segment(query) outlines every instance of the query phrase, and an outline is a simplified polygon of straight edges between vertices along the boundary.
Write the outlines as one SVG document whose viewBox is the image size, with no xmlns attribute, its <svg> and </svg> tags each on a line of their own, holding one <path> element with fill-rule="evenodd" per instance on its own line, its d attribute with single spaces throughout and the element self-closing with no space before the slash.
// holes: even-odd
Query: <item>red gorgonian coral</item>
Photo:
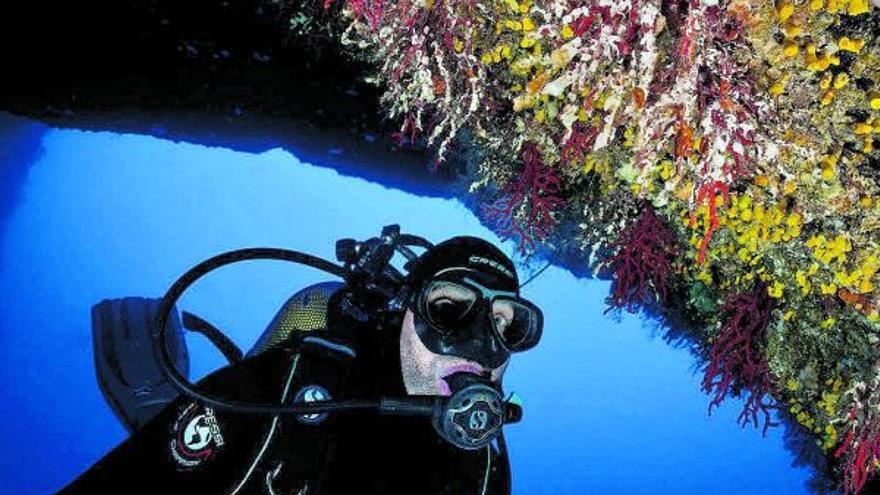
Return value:
<svg viewBox="0 0 880 495">
<path fill-rule="evenodd" d="M 707 394 L 713 395 L 709 407 L 710 415 L 713 408 L 721 404 L 728 394 L 735 395 L 747 391 L 748 397 L 738 419 L 743 427 L 751 421 L 757 428 L 759 424 L 758 412 L 764 413 L 763 435 L 769 427 L 779 425 L 771 420 L 771 410 L 776 408 L 775 403 L 766 401 L 773 388 L 771 371 L 763 354 L 767 329 L 770 321 L 774 302 L 769 296 L 766 284 L 758 281 L 751 292 L 731 295 L 720 308 L 723 324 L 712 346 L 709 363 L 704 372 L 702 387 Z"/>
<path fill-rule="evenodd" d="M 877 469 L 877 462 L 880 458 L 880 423 L 872 414 L 870 418 L 863 418 L 860 427 L 851 429 L 843 442 L 834 453 L 835 457 L 844 457 L 844 489 L 847 494 L 855 494 L 861 491 L 868 479 Z M 857 406 L 850 411 L 847 421 L 854 422 L 858 419 L 861 408 Z"/>
<path fill-rule="evenodd" d="M 846 419 L 845 428 L 848 432 L 845 438 L 834 453 L 834 457 L 843 457 L 843 487 L 846 494 L 855 494 L 862 491 L 866 483 L 880 468 L 880 362 L 874 365 L 874 380 L 866 384 L 863 380 L 858 382 L 844 394 L 849 400 L 850 408 Z"/>
<path fill-rule="evenodd" d="M 618 238 L 606 246 L 615 252 L 602 263 L 602 268 L 613 275 L 612 293 L 608 300 L 610 305 L 607 311 L 616 308 L 623 308 L 634 314 L 640 305 L 649 305 L 652 301 L 651 288 L 661 302 L 667 299 L 668 278 L 673 260 L 677 252 L 674 233 L 668 227 L 653 211 L 648 204 L 644 204 L 640 217 L 620 232 Z"/>
<path fill-rule="evenodd" d="M 500 236 L 519 238 L 519 249 L 524 254 L 535 250 L 535 241 L 542 241 L 547 238 L 558 221 L 553 215 L 568 205 L 562 196 L 560 182 L 553 170 L 542 163 L 540 153 L 535 144 L 527 143 L 522 148 L 522 159 L 524 168 L 517 180 L 509 184 L 502 192 L 502 197 L 491 204 L 483 207 L 483 214 L 495 227 Z"/>
<path fill-rule="evenodd" d="M 696 203 L 700 204 L 704 202 L 708 205 L 709 219 L 709 224 L 703 239 L 699 246 L 698 263 L 704 263 L 706 254 L 713 233 L 721 226 L 717 216 L 717 195 L 721 192 L 725 206 L 729 201 L 729 189 L 727 185 L 719 180 L 704 184 L 700 187 L 697 194 Z M 691 227 L 696 226 L 696 213 L 692 212 L 690 220 Z"/>
<path fill-rule="evenodd" d="M 347 0 L 345 3 L 349 6 L 357 19 L 362 19 L 366 20 L 372 29 L 377 29 L 379 23 L 386 7 L 386 0 Z M 335 3 L 334 0 L 324 0 L 323 5 L 326 10 Z"/>
<path fill-rule="evenodd" d="M 561 150 L 560 162 L 562 166 L 573 166 L 582 162 L 586 156 L 588 156 L 597 136 L 599 132 L 599 128 L 580 122 L 575 122 L 572 127 L 572 131 Z"/>
</svg>

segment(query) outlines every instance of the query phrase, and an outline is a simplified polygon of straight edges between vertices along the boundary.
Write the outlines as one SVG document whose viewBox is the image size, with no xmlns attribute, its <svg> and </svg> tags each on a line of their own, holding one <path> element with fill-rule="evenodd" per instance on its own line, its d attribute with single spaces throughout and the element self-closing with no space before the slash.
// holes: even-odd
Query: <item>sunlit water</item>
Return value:
<svg viewBox="0 0 880 495">
<path fill-rule="evenodd" d="M 47 129 L 18 194 L 19 202 L 3 219 L 0 267 L 0 338 L 4 351 L 0 379 L 3 398 L 0 427 L 0 492 L 19 495 L 50 493 L 70 481 L 127 436 L 104 401 L 94 377 L 89 307 L 103 298 L 136 295 L 159 297 L 174 279 L 196 262 L 225 250 L 258 246 L 289 247 L 334 260 L 334 240 L 345 237 L 365 238 L 377 234 L 383 225 L 394 223 L 434 241 L 465 233 L 501 242 L 457 201 L 423 198 L 302 162 L 284 150 L 250 154 L 132 135 Z M 514 359 L 504 383 L 524 398 L 525 421 L 507 428 L 515 494 L 803 494 L 807 471 L 790 467 L 791 455 L 783 449 L 781 429 L 771 430 L 765 439 L 754 428 L 741 429 L 735 422 L 741 403 L 731 400 L 709 417 L 690 354 L 669 347 L 636 318 L 626 315 L 618 322 L 603 313 L 608 282 L 576 279 L 563 270 L 551 268 L 525 289 L 525 295 L 543 307 L 547 322 L 541 346 Z M 290 293 L 309 283 L 329 278 L 316 270 L 270 262 L 256 262 L 226 269 L 195 287 L 181 304 L 229 332 L 242 348 L 249 347 Z M 197 374 L 221 363 L 219 355 L 198 339 L 189 339 Z M 501 244 L 511 254 L 513 245 Z"/>
</svg>

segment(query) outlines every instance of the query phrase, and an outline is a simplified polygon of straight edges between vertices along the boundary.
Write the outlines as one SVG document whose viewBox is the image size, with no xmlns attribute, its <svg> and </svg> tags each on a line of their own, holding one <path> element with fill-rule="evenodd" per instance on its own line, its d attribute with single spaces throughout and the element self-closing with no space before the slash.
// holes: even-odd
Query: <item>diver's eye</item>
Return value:
<svg viewBox="0 0 880 495">
<path fill-rule="evenodd" d="M 498 331 L 503 332 L 510 323 L 508 319 L 504 316 L 499 314 L 495 314 L 493 318 L 494 324 Z"/>
<path fill-rule="evenodd" d="M 439 298 L 428 303 L 431 311 L 432 319 L 439 323 L 443 323 L 448 324 L 453 323 L 459 320 L 467 310 L 466 305 L 460 300 L 448 298 Z"/>
<path fill-rule="evenodd" d="M 424 309 L 431 322 L 440 327 L 450 329 L 461 322 L 473 307 L 476 299 L 476 294 L 468 288 L 454 283 L 438 281 L 429 285 L 424 294 Z"/>
<path fill-rule="evenodd" d="M 510 326 L 513 321 L 515 313 L 514 308 L 508 303 L 504 301 L 495 301 L 492 306 L 493 316 L 493 322 L 496 329 L 503 336 L 506 330 Z"/>
</svg>

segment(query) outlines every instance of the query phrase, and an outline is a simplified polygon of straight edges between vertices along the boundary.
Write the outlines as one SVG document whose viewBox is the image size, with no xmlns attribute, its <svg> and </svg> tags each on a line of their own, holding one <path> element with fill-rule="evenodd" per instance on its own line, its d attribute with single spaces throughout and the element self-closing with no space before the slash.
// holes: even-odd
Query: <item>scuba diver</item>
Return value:
<svg viewBox="0 0 880 495">
<path fill-rule="evenodd" d="M 420 237 L 400 233 L 398 226 L 387 226 L 380 237 L 358 242 L 349 238 L 337 242 L 338 265 L 294 251 L 263 248 L 234 251 L 206 260 L 182 276 L 161 300 L 131 298 L 104 301 L 93 308 L 95 354 L 99 383 L 109 403 L 132 435 L 58 493 L 130 493 L 282 494 L 289 495 L 394 493 L 510 494 L 510 472 L 502 425 L 520 420 L 522 411 L 516 400 L 502 394 L 502 378 L 512 354 L 533 348 L 542 336 L 543 316 L 539 308 L 519 295 L 520 287 L 514 263 L 491 243 L 475 237 L 454 237 L 435 246 Z M 218 328 L 188 312 L 177 318 L 176 300 L 197 279 L 218 267 L 248 259 L 281 259 L 314 266 L 344 278 L 345 282 L 326 282 L 303 289 L 288 300 L 246 356 Z M 198 331 L 214 342 L 231 363 L 194 384 L 188 381 L 188 356 L 182 339 L 183 329 Z M 389 262 L 396 252 L 408 259 L 402 273 Z M 426 249 L 419 257 L 410 247 Z"/>
</svg>

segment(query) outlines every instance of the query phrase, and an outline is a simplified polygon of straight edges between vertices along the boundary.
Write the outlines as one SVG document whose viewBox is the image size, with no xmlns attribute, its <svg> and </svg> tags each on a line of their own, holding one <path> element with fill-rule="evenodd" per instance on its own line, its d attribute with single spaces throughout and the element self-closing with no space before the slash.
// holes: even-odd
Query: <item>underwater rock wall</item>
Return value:
<svg viewBox="0 0 880 495">
<path fill-rule="evenodd" d="M 0 224 L 5 222 L 16 206 L 19 200 L 22 185 L 26 180 L 28 166 L 37 159 L 42 152 L 42 138 L 45 131 L 45 126 L 6 114 L 0 113 Z"/>
<path fill-rule="evenodd" d="M 690 345 L 704 367 L 703 389 L 712 396 L 710 410 L 731 396 L 745 399 L 740 422 L 767 430 L 777 410 L 790 428 L 802 428 L 829 462 L 821 469 L 846 493 L 870 492 L 880 461 L 880 381 L 877 344 L 880 340 L 880 77 L 880 12 L 866 0 L 588 0 L 438 0 L 398 2 L 347 0 L 344 16 L 350 24 L 341 39 L 357 59 L 373 62 L 386 113 L 398 120 L 399 132 L 411 142 L 424 143 L 442 163 L 452 150 L 465 148 L 477 210 L 502 234 L 519 240 L 522 253 L 560 252 L 613 281 L 609 307 L 656 314 L 669 325 L 668 340 Z"/>
<path fill-rule="evenodd" d="M 450 196 L 449 182 L 456 174 L 448 170 L 425 175 L 425 154 L 408 152 L 386 156 L 395 143 L 382 137 L 387 127 L 379 109 L 378 88 L 363 81 L 367 67 L 342 54 L 329 32 L 305 34 L 296 20 L 300 8 L 266 0 L 176 2 L 172 0 L 121 2 L 101 0 L 80 4 L 62 3 L 51 7 L 27 2 L 4 2 L 0 7 L 0 56 L 4 68 L 0 83 L 0 110 L 42 121 L 52 126 L 134 133 L 252 152 L 281 147 L 294 151 L 298 157 L 388 185 L 432 196 Z M 319 5 L 311 17 L 324 15 Z"/>
<path fill-rule="evenodd" d="M 116 2 L 101 0 L 78 5 L 62 4 L 50 7 L 24 2 L 6 2 L 0 7 L 5 73 L 0 83 L 2 108 L 15 113 L 47 119 L 73 118 L 77 113 L 126 110 L 151 111 L 207 111 L 231 117 L 251 113 L 286 118 L 307 117 L 316 124 L 376 129 L 380 121 L 376 89 L 362 82 L 363 67 L 344 58 L 325 36 L 297 36 L 291 30 L 291 9 L 265 0 L 172 2 L 164 1 Z"/>
<path fill-rule="evenodd" d="M 849 493 L 870 492 L 880 457 L 880 351 L 878 154 L 880 126 L 880 16 L 867 0 L 652 0 L 567 2 L 559 0 L 295 1 L 177 2 L 156 0 L 125 5 L 108 1 L 45 12 L 26 5 L 2 6 L 4 59 L 10 69 L 3 78 L 0 108 L 57 125 L 146 133 L 212 145 L 237 140 L 254 150 L 283 143 L 286 123 L 296 120 L 317 130 L 335 129 L 358 140 L 412 150 L 412 160 L 358 169 L 365 176 L 384 169 L 383 182 L 406 174 L 437 193 L 458 196 L 499 233 L 518 240 L 524 255 L 547 258 L 583 276 L 603 276 L 614 281 L 609 307 L 651 313 L 665 323 L 668 342 L 689 347 L 705 367 L 703 386 L 714 406 L 729 397 L 744 398 L 743 425 L 774 427 L 773 411 L 796 433 L 798 453 Z"/>
</svg>

